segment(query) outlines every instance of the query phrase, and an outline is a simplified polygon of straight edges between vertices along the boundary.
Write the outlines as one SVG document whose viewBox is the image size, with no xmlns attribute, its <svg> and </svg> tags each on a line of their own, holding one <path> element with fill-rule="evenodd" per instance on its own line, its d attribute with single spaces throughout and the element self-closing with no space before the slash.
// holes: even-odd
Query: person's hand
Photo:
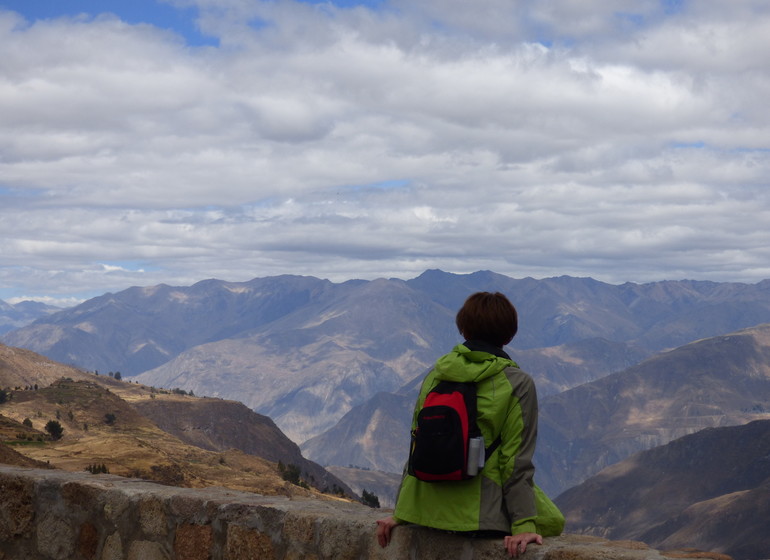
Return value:
<svg viewBox="0 0 770 560">
<path fill-rule="evenodd" d="M 523 533 L 504 537 L 504 545 L 510 557 L 517 557 L 521 554 L 524 554 L 529 543 L 543 544 L 543 540 L 541 535 L 534 533 Z"/>
<path fill-rule="evenodd" d="M 384 548 L 390 543 L 392 529 L 398 524 L 392 516 L 377 521 L 377 537 L 379 545 Z"/>
</svg>

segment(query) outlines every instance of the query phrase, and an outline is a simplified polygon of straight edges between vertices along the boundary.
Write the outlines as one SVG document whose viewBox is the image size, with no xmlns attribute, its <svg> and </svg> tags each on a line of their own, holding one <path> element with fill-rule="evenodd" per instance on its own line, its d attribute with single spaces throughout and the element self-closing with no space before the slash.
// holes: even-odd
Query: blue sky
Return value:
<svg viewBox="0 0 770 560">
<path fill-rule="evenodd" d="M 196 24 L 195 15 L 197 11 L 194 7 L 184 8 L 172 6 L 169 2 L 150 0 L 132 0 L 128 1 L 114 0 L 15 0 L 0 2 L 0 6 L 23 15 L 29 21 L 77 16 L 83 14 L 91 18 L 104 14 L 113 14 L 129 24 L 150 24 L 160 28 L 172 30 L 184 37 L 188 44 L 196 46 L 216 43 L 215 38 L 202 35 Z"/>
<path fill-rule="evenodd" d="M 374 2 L 301 2 L 292 0 L 38 1 L 0 2 L 0 297 L 10 303 L 30 299 L 65 304 L 135 285 L 188 284 L 211 277 L 235 281 L 283 273 L 304 274 L 340 281 L 352 278 L 412 277 L 431 267 L 461 273 L 487 269 L 516 277 L 587 276 L 614 283 L 678 279 L 754 282 L 770 277 L 770 118 L 765 105 L 770 92 L 770 4 L 756 0 L 583 0 L 478 0 L 386 0 Z"/>
</svg>

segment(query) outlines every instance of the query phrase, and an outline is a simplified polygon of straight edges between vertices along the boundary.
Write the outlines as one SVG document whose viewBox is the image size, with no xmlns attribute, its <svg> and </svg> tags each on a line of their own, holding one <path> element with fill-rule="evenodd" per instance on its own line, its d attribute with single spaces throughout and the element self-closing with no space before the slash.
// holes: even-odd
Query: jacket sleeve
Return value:
<svg viewBox="0 0 770 560">
<path fill-rule="evenodd" d="M 505 372 L 512 387 L 511 403 L 501 433 L 500 466 L 504 499 L 511 521 L 511 534 L 517 534 L 536 531 L 535 519 L 537 515 L 533 478 L 534 474 L 533 456 L 537 437 L 538 405 L 536 390 L 532 377 L 517 368 L 510 368 Z"/>
</svg>

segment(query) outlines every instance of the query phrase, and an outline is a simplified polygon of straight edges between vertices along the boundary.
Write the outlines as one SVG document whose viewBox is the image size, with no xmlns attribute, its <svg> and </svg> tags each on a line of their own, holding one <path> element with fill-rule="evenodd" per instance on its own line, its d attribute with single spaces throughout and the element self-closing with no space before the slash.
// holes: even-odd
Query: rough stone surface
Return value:
<svg viewBox="0 0 770 560">
<path fill-rule="evenodd" d="M 84 523 L 80 528 L 78 539 L 78 552 L 83 559 L 87 560 L 95 560 L 97 551 L 99 536 L 96 527 L 90 523 Z"/>
<path fill-rule="evenodd" d="M 32 500 L 34 493 L 31 480 L 16 476 L 3 476 L 0 480 L 0 497 L 2 504 L 0 511 L 0 542 L 25 534 L 29 531 L 34 515 Z"/>
<path fill-rule="evenodd" d="M 212 527 L 209 525 L 196 525 L 186 524 L 178 527 L 175 536 L 174 545 L 177 560 L 210 560 L 213 538 Z"/>
<path fill-rule="evenodd" d="M 396 527 L 390 546 L 382 550 L 375 541 L 376 520 L 387 513 L 347 502 L 316 499 L 295 500 L 234 491 L 222 488 L 184 489 L 114 476 L 32 469 L 0 465 L 0 560 L 285 560 L 388 560 L 416 558 L 423 560 L 454 558 L 462 560 L 502 560 L 506 558 L 501 540 L 472 539 L 416 526 Z M 659 552 L 639 542 L 618 541 L 568 534 L 529 547 L 521 560 L 666 560 L 675 558 L 730 560 L 722 555 L 692 551 Z"/>
<path fill-rule="evenodd" d="M 105 544 L 102 550 L 101 560 L 122 560 L 123 556 L 122 541 L 118 533 L 113 533 L 107 537 Z"/>
</svg>

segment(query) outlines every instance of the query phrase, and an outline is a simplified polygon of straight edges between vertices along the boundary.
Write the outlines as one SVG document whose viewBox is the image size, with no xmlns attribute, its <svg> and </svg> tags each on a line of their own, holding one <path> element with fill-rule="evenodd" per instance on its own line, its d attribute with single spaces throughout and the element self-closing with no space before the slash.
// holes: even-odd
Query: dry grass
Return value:
<svg viewBox="0 0 770 560">
<path fill-rule="evenodd" d="M 325 496 L 316 491 L 299 487 L 283 480 L 275 463 L 236 450 L 213 452 L 186 444 L 161 429 L 136 411 L 132 404 L 147 399 L 170 400 L 190 400 L 196 398 L 91 374 L 83 381 L 61 380 L 41 389 L 13 391 L 12 399 L 0 407 L 0 438 L 26 457 L 66 471 L 84 471 L 91 465 L 105 465 L 111 474 L 147 479 L 166 484 L 187 487 L 219 486 L 268 495 Z M 49 420 L 57 420 L 65 430 L 61 439 L 53 442 L 44 429 Z M 30 429 L 20 423 L 29 418 L 33 425 Z M 27 441 L 23 443 L 16 434 L 23 434 Z"/>
</svg>

